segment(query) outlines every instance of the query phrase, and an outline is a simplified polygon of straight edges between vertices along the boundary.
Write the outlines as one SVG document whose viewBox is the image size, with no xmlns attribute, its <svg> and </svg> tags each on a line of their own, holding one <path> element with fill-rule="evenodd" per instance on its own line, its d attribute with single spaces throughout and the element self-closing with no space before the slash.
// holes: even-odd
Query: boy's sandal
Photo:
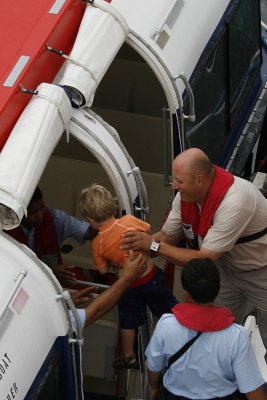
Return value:
<svg viewBox="0 0 267 400">
<path fill-rule="evenodd" d="M 130 355 L 132 356 L 126 357 L 121 357 L 113 362 L 113 368 L 116 369 L 124 369 L 122 368 L 129 369 L 139 369 L 139 363 L 137 360 L 133 363 L 131 363 L 129 362 L 137 358 L 136 357 L 135 354 Z"/>
</svg>

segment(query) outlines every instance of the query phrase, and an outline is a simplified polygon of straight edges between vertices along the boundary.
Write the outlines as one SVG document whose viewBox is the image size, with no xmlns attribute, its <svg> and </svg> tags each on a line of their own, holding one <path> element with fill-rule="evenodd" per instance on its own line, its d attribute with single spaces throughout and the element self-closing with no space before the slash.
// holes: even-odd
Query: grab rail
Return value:
<svg viewBox="0 0 267 400">
<path fill-rule="evenodd" d="M 165 24 L 173 11 L 175 7 L 178 3 L 179 2 L 181 2 L 181 6 L 185 5 L 184 4 L 183 0 L 174 0 L 172 4 L 167 12 L 164 17 L 161 23 L 157 29 L 154 32 L 151 36 L 152 39 L 156 39 L 162 32 Z"/>
<path fill-rule="evenodd" d="M 92 282 L 85 281 L 79 280 L 75 280 L 74 284 L 77 284 L 85 286 L 94 286 L 105 289 L 109 288 L 109 286 L 108 285 L 100 284 Z"/>
<path fill-rule="evenodd" d="M 147 193 L 146 188 L 143 181 L 141 177 L 141 173 L 139 167 L 135 166 L 130 170 L 127 171 L 127 176 L 133 174 L 137 180 L 138 181 L 141 193 L 141 195 L 142 207 L 140 208 L 136 206 L 135 205 L 135 209 L 136 211 L 140 211 L 144 214 L 146 214 L 149 212 L 148 201 Z"/>
<path fill-rule="evenodd" d="M 163 144 L 164 164 L 164 170 L 163 168 L 164 174 L 164 186 L 168 187 L 169 186 L 173 183 L 170 182 L 168 170 L 169 165 L 168 148 L 168 141 L 167 122 L 167 112 L 169 112 L 169 108 L 165 106 L 163 107 L 162 108 L 162 124 L 163 140 Z"/>
<path fill-rule="evenodd" d="M 182 73 L 174 77 L 174 80 L 181 78 L 185 86 L 189 96 L 190 106 L 190 116 L 184 115 L 184 119 L 189 119 L 191 123 L 192 122 L 195 122 L 195 106 L 194 95 L 192 89 L 188 80 L 185 74 L 186 73 Z"/>
</svg>

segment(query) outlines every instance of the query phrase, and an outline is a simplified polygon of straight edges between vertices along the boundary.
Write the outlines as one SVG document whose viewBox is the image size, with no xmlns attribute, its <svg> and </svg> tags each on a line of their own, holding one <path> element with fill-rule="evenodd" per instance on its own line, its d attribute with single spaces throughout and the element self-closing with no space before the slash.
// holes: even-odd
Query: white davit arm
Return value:
<svg viewBox="0 0 267 400">
<path fill-rule="evenodd" d="M 0 155 L 0 223 L 3 229 L 12 229 L 18 226 L 24 214 L 27 215 L 27 206 L 42 174 L 48 160 L 69 122 L 72 113 L 72 109 L 70 101 L 64 90 L 58 86 L 43 83 L 37 87 L 38 94 L 34 96 L 25 109 L 10 135 Z"/>
</svg>

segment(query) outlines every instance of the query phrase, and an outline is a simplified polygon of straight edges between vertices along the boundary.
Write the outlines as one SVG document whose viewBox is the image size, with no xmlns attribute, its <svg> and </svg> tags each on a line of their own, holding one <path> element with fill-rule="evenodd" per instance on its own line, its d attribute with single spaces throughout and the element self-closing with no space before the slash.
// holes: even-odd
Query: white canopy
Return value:
<svg viewBox="0 0 267 400">
<path fill-rule="evenodd" d="M 37 88 L 38 92 L 29 103 L 22 114 L 10 135 L 0 155 L 0 222 L 3 229 L 11 229 L 18 226 L 24 214 L 27 215 L 27 206 L 42 174 L 48 160 L 70 119 L 72 112 L 72 108 L 69 99 L 62 88 L 58 86 L 43 83 Z"/>
<path fill-rule="evenodd" d="M 91 106 L 93 102 L 94 94 L 99 83 L 103 77 L 128 34 L 128 26 L 123 17 L 106 2 L 102 0 L 96 0 L 92 5 L 88 4 L 85 10 L 85 13 L 78 32 L 75 43 L 66 65 L 66 69 L 60 83 L 62 85 L 77 89 L 84 97 L 84 105 Z"/>
</svg>

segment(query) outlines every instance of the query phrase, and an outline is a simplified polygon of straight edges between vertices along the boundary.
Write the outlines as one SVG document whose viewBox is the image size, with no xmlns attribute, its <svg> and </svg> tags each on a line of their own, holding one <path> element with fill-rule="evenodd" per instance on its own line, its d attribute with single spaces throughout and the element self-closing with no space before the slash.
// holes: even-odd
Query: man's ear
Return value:
<svg viewBox="0 0 267 400">
<path fill-rule="evenodd" d="M 203 184 L 204 180 L 205 180 L 205 176 L 201 174 L 200 173 L 197 177 L 197 183 L 199 184 Z"/>
<path fill-rule="evenodd" d="M 86 217 L 86 219 L 91 223 L 89 224 L 93 225 L 97 222 L 96 221 L 95 219 L 90 217 Z"/>
<path fill-rule="evenodd" d="M 196 303 L 195 302 L 190 294 L 187 290 L 184 290 L 184 295 L 186 302 L 192 303 Z"/>
</svg>

